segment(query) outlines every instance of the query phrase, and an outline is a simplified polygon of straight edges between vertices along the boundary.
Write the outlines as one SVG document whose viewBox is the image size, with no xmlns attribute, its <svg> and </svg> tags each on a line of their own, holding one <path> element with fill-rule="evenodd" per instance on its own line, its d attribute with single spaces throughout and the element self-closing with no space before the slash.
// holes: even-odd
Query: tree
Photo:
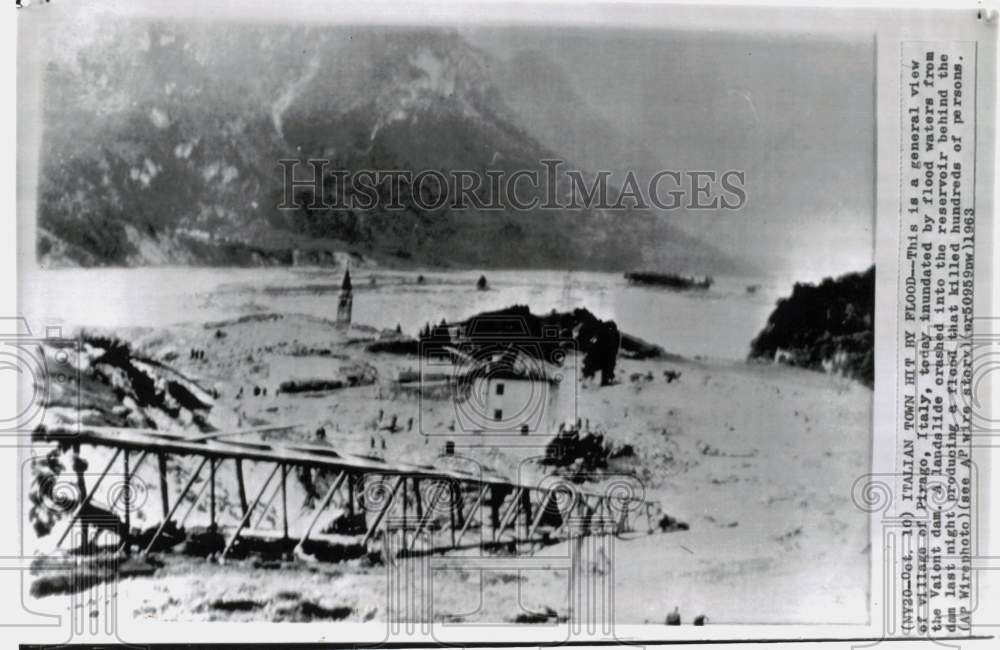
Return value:
<svg viewBox="0 0 1000 650">
<path fill-rule="evenodd" d="M 585 378 L 593 378 L 599 370 L 601 374 L 601 386 L 607 386 L 613 383 L 618 351 L 621 344 L 621 335 L 614 321 L 607 321 L 600 324 L 589 342 L 590 344 L 584 356 L 582 372 Z"/>
</svg>

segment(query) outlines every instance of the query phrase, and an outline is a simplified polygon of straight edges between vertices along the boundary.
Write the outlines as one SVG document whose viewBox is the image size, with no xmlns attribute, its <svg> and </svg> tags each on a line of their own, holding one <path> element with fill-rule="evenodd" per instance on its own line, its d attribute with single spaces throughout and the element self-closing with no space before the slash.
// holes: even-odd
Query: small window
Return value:
<svg viewBox="0 0 1000 650">
<path fill-rule="evenodd" d="M 496 395 L 500 396 L 504 395 L 504 393 L 505 387 L 503 383 L 498 383 L 496 386 Z"/>
<path fill-rule="evenodd" d="M 495 409 L 494 412 L 494 420 L 497 421 L 501 421 L 502 419 L 502 410 L 500 409 Z"/>
</svg>

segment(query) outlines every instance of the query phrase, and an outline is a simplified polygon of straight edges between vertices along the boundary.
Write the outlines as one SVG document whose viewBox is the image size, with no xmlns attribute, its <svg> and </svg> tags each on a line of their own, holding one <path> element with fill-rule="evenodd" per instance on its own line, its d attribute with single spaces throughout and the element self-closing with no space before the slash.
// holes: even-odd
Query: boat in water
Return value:
<svg viewBox="0 0 1000 650">
<path fill-rule="evenodd" d="M 659 286 L 677 290 L 708 290 L 714 282 L 713 278 L 709 276 L 700 279 L 693 277 L 667 273 L 645 272 L 626 272 L 625 277 L 630 283 L 651 286 Z"/>
</svg>

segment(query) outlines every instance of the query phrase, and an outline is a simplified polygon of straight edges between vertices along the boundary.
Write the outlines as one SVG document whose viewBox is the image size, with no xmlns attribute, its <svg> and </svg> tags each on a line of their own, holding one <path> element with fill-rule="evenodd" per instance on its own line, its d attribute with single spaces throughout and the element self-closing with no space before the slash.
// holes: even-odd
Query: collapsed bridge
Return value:
<svg viewBox="0 0 1000 650">
<path fill-rule="evenodd" d="M 35 441 L 52 442 L 79 455 L 82 447 L 91 447 L 111 456 L 102 471 L 52 479 L 72 480 L 77 493 L 56 543 L 57 550 L 71 536 L 83 540 L 78 550 L 96 549 L 99 536 L 111 535 L 120 552 L 145 554 L 170 547 L 197 508 L 208 515 L 208 531 L 218 537 L 218 548 L 211 554 L 222 561 L 254 540 L 271 539 L 287 552 L 308 557 L 323 544 L 347 544 L 362 549 L 379 540 L 396 555 L 443 552 L 453 549 L 479 547 L 489 550 L 513 545 L 527 549 L 575 537 L 624 533 L 655 529 L 660 506 L 646 501 L 637 481 L 611 480 L 601 492 L 586 491 L 565 477 L 551 474 L 534 484 L 509 480 L 479 472 L 403 463 L 341 453 L 332 447 L 312 444 L 228 440 L 234 434 L 294 427 L 272 427 L 194 436 L 149 430 L 96 427 L 84 428 L 51 426 L 36 430 Z M 159 522 L 141 534 L 135 530 L 137 484 L 146 482 L 137 474 L 148 461 L 155 461 L 161 504 Z M 333 478 L 311 510 L 290 517 L 288 476 L 314 476 L 320 473 Z M 234 516 L 220 504 L 219 485 L 224 479 L 236 482 L 239 503 Z M 177 473 L 186 477 L 179 489 L 170 490 L 167 461 L 184 470 Z M 94 503 L 102 489 L 111 505 L 105 510 Z M 325 514 L 331 517 L 336 512 L 335 525 L 320 526 Z M 275 523 L 271 529 L 262 526 L 268 518 Z M 142 508 L 142 518 L 147 519 L 149 507 Z"/>
</svg>

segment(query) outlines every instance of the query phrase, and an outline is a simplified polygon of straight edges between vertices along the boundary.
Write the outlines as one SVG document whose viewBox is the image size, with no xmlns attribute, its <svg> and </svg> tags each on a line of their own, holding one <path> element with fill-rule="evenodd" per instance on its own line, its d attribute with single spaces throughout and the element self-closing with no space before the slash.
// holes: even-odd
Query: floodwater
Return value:
<svg viewBox="0 0 1000 650">
<path fill-rule="evenodd" d="M 681 355 L 723 359 L 745 359 L 753 337 L 762 329 L 777 299 L 790 293 L 793 279 L 718 277 L 709 291 L 679 292 L 661 288 L 630 286 L 621 274 L 594 272 L 499 270 L 481 271 L 423 271 L 423 281 L 418 283 L 419 272 L 356 268 L 351 270 L 354 288 L 353 322 L 384 328 L 400 326 L 404 332 L 415 335 L 427 323 L 457 320 L 485 311 L 526 303 L 534 313 L 585 307 L 602 319 L 614 319 L 621 330 Z M 35 332 L 54 325 L 111 328 L 216 321 L 257 312 L 301 313 L 334 319 L 344 269 L 330 268 L 201 268 L 157 267 L 143 268 L 37 270 L 21 278 L 20 311 Z M 489 290 L 478 291 L 475 284 L 481 274 L 488 278 Z M 760 285 L 756 293 L 748 293 L 747 285 Z"/>
</svg>

